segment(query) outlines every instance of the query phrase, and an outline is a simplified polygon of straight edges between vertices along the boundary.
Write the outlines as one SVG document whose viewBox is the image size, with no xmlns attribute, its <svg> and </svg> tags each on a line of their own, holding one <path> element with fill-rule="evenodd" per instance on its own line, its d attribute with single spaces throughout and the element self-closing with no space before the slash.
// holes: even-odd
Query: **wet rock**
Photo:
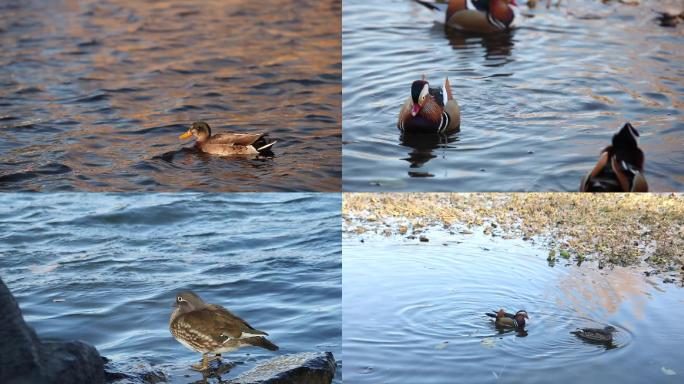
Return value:
<svg viewBox="0 0 684 384">
<path fill-rule="evenodd" d="M 59 342 L 42 342 L 37 336 L 34 330 L 27 325 L 13 296 L 0 278 L 0 339 L 0 383 L 8 384 L 31 383 L 82 383 L 95 384 L 104 382 L 103 362 L 98 352 L 94 347 L 79 341 Z"/>
<path fill-rule="evenodd" d="M 425 236 L 422 235 L 419 237 L 419 241 L 422 242 L 429 242 L 429 238 L 428 238 Z"/>
<path fill-rule="evenodd" d="M 155 370 L 145 361 L 141 359 L 130 359 L 124 362 L 115 362 L 103 357 L 106 383 L 129 384 L 155 384 L 169 382 L 163 371 Z"/>
<path fill-rule="evenodd" d="M 227 382 L 230 384 L 328 384 L 332 382 L 335 372 L 336 366 L 334 356 L 329 352 L 310 352 L 279 356 L 262 363 L 251 370 Z"/>
</svg>

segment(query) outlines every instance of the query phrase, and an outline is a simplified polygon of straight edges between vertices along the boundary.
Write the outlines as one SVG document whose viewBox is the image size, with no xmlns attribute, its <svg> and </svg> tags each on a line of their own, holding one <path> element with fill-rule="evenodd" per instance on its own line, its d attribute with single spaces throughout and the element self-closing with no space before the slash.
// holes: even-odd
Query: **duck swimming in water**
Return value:
<svg viewBox="0 0 684 384">
<path fill-rule="evenodd" d="M 497 312 L 491 312 L 485 313 L 487 316 L 495 318 L 495 323 L 498 327 L 520 329 L 524 329 L 526 323 L 525 319 L 529 319 L 527 312 L 524 310 L 520 310 L 513 314 L 505 312 L 502 308 Z"/>
<path fill-rule="evenodd" d="M 186 139 L 194 136 L 196 140 L 195 146 L 200 150 L 205 153 L 223 156 L 244 155 L 258 155 L 270 153 L 271 148 L 276 142 L 268 139 L 267 134 L 261 133 L 221 133 L 212 135 L 211 129 L 206 122 L 201 121 L 193 123 L 191 127 L 183 134 L 179 136 L 179 139 Z"/>
<path fill-rule="evenodd" d="M 613 338 L 613 333 L 618 331 L 612 326 L 607 326 L 602 329 L 598 328 L 585 328 L 579 329 L 570 333 L 575 335 L 582 339 L 593 342 L 602 343 L 608 343 L 612 342 Z"/>
<path fill-rule="evenodd" d="M 469 32 L 484 33 L 488 33 L 507 30 L 515 27 L 517 22 L 520 17 L 520 13 L 515 0 L 452 0 L 445 2 L 440 2 L 420 0 L 413 0 L 434 11 L 444 15 L 444 23 L 448 27 Z"/>
<path fill-rule="evenodd" d="M 439 133 L 446 134 L 457 132 L 460 128 L 460 109 L 458 103 L 452 93 L 451 87 L 447 77 L 442 87 L 430 87 L 429 83 L 425 80 L 417 80 L 412 83 L 411 90 L 411 94 L 405 102 L 400 111 L 397 125 L 400 130 L 407 133 Z"/>
<path fill-rule="evenodd" d="M 628 121 L 612 139 L 612 144 L 603 149 L 596 166 L 581 180 L 580 192 L 648 192 L 648 185 L 644 176 L 644 154 L 637 144 L 636 138 L 640 135 Z"/>
</svg>

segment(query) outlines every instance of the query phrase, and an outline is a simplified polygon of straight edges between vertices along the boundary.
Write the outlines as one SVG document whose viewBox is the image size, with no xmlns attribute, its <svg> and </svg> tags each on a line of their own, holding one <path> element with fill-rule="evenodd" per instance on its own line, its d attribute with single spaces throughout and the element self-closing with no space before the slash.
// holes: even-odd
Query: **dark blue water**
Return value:
<svg viewBox="0 0 684 384">
<path fill-rule="evenodd" d="M 279 0 L 266 3 L 241 0 L 174 1 L 96 0 L 69 1 L 9 0 L 0 5 L 0 189 L 12 191 L 25 190 L 56 191 L 68 190 L 109 191 L 335 191 L 340 189 L 341 159 L 341 76 L 341 1 Z M 227 160 L 182 149 L 192 145 L 177 139 L 194 121 L 205 120 L 218 132 L 268 132 L 277 142 L 272 159 L 236 158 Z"/>
<path fill-rule="evenodd" d="M 0 199 L 0 274 L 17 299 L 27 321 L 42 338 L 54 340 L 80 339 L 95 345 L 103 355 L 117 362 L 135 362 L 164 372 L 175 383 L 184 383 L 202 378 L 188 368 L 201 357 L 173 339 L 167 327 L 175 294 L 179 290 L 194 290 L 208 302 L 223 305 L 270 335 L 270 339 L 282 348 L 276 353 L 256 348 L 243 349 L 223 357 L 241 363 L 224 380 L 249 369 L 259 362 L 280 354 L 314 351 L 332 351 L 340 366 L 335 383 L 341 383 L 341 291 L 340 196 L 331 194 L 1 194 Z"/>
<path fill-rule="evenodd" d="M 566 383 L 679 383 L 684 372 L 684 351 L 681 347 L 684 331 L 680 320 L 684 314 L 684 289 L 671 284 L 661 284 L 657 277 L 645 277 L 638 268 L 597 269 L 595 264 L 548 266 L 546 259 L 548 251 L 519 240 L 488 237 L 477 230 L 472 234 L 450 234 L 442 229 L 433 229 L 426 232 L 428 243 L 366 233 L 361 236 L 350 234 L 343 239 L 343 312 L 344 378 L 353 383 Z M 514 332 L 499 333 L 485 313 L 500 308 L 510 311 L 527 310 L 530 316 L 526 337 Z M 579 327 L 602 327 L 609 324 L 618 329 L 612 346 L 589 344 L 568 333 Z"/>
<path fill-rule="evenodd" d="M 684 23 L 674 28 L 660 27 L 653 10 L 670 6 L 682 8 L 681 0 L 643 0 L 639 6 L 628 6 L 615 1 L 605 3 L 594 0 L 562 1 L 562 7 L 548 10 L 541 4 L 535 11 L 527 11 L 524 0 L 518 1 L 530 16 L 514 32 L 488 36 L 475 36 L 445 31 L 426 8 L 410 0 L 383 1 L 343 0 L 343 169 L 344 189 L 350 191 L 577 191 L 581 179 L 595 164 L 601 150 L 610 143 L 612 134 L 628 119 L 642 133 L 639 142 L 646 156 L 645 173 L 652 191 L 684 191 L 684 53 Z M 400 107 L 409 96 L 411 82 L 424 75 L 434 84 L 441 84 L 448 75 L 455 96 L 461 107 L 461 132 L 447 138 L 431 137 L 402 139 L 396 125 Z"/>
</svg>

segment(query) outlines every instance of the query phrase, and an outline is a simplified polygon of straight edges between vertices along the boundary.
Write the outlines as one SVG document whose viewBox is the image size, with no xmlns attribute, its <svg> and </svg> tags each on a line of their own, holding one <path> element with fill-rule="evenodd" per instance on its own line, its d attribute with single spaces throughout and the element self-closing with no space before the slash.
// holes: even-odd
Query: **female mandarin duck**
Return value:
<svg viewBox="0 0 684 384">
<path fill-rule="evenodd" d="M 602 329 L 596 328 L 585 328 L 579 329 L 570 333 L 575 335 L 580 338 L 591 342 L 602 343 L 609 343 L 613 341 L 613 333 L 618 331 L 612 326 L 607 326 Z"/>
<path fill-rule="evenodd" d="M 444 21 L 446 26 L 468 32 L 487 33 L 505 30 L 515 27 L 516 22 L 520 19 L 520 14 L 515 0 L 450 0 L 446 2 L 435 2 L 420 0 L 413 0 L 431 9 L 437 11 L 446 15 Z"/>
<path fill-rule="evenodd" d="M 411 95 L 406 101 L 400 111 L 397 125 L 399 129 L 405 132 L 443 133 L 446 134 L 457 132 L 460 128 L 460 109 L 456 100 L 454 99 L 448 78 L 447 77 L 443 86 L 439 88 L 431 88 L 426 80 L 417 80 L 412 83 L 411 90 Z"/>
<path fill-rule="evenodd" d="M 492 312 L 486 313 L 487 316 L 495 318 L 495 324 L 500 327 L 508 328 L 523 329 L 525 326 L 525 319 L 529 319 L 527 312 L 524 310 L 520 310 L 514 314 L 507 313 L 502 308 L 497 312 Z"/>
<path fill-rule="evenodd" d="M 223 156 L 240 155 L 255 155 L 268 153 L 276 141 L 270 141 L 264 133 L 247 134 L 239 133 L 223 133 L 212 135 L 210 126 L 205 122 L 195 122 L 188 131 L 178 137 L 184 139 L 194 136 L 196 139 L 196 147 L 203 152 L 211 154 Z"/>
<path fill-rule="evenodd" d="M 604 149 L 596 165 L 583 179 L 580 186 L 580 192 L 648 192 L 648 185 L 643 174 L 644 166 L 644 154 L 638 146 L 636 139 L 639 135 L 637 131 L 630 123 L 626 123 L 612 138 L 612 144 Z"/>
</svg>

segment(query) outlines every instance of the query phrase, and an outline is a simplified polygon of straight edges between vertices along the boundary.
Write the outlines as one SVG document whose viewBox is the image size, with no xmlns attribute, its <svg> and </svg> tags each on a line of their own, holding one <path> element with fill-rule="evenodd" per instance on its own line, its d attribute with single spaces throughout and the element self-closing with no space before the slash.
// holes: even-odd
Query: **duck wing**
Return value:
<svg viewBox="0 0 684 384">
<path fill-rule="evenodd" d="M 233 145 L 248 146 L 252 145 L 265 136 L 265 133 L 222 133 L 211 136 L 207 142 L 209 144 L 228 144 Z"/>
</svg>

